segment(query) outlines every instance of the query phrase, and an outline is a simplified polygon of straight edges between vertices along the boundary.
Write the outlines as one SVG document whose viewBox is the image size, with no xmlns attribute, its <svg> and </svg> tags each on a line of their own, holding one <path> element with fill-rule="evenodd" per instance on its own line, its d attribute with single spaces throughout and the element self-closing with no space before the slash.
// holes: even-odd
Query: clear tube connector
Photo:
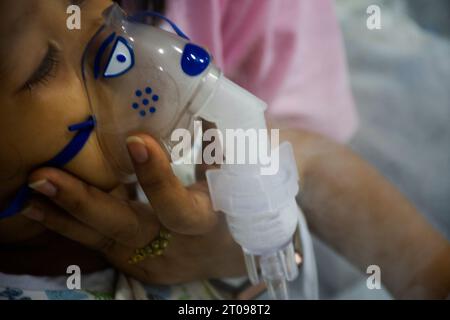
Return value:
<svg viewBox="0 0 450 320">
<path fill-rule="evenodd" d="M 295 252 L 292 240 L 289 244 L 277 251 L 275 251 L 269 254 L 258 255 L 254 255 L 244 250 L 245 261 L 250 282 L 255 285 L 260 283 L 262 279 L 266 283 L 269 294 L 273 299 L 280 300 L 285 300 L 289 299 L 289 295 L 287 282 L 295 280 L 298 276 L 299 273 L 295 258 Z"/>
</svg>

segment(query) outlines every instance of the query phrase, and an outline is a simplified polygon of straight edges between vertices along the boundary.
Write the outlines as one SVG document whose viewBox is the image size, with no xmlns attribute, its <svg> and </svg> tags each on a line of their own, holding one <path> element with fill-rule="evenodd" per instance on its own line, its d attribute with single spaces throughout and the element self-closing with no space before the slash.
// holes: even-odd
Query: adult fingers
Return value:
<svg viewBox="0 0 450 320">
<path fill-rule="evenodd" d="M 149 241 L 151 236 L 157 234 L 157 229 L 159 229 L 159 224 L 153 219 L 149 209 L 148 215 L 137 215 L 132 206 L 127 202 L 116 198 L 111 195 L 100 190 L 61 170 L 49 168 L 43 168 L 33 172 L 30 178 L 30 187 L 46 196 L 54 203 L 67 212 L 79 221 L 89 226 L 105 236 L 113 239 L 124 244 L 138 247 L 144 245 Z"/>
<path fill-rule="evenodd" d="M 184 187 L 172 171 L 168 157 L 159 144 L 150 136 L 144 134 L 140 134 L 128 138 L 127 143 L 130 155 L 133 160 L 136 173 L 139 181 L 143 189 L 162 224 L 171 230 L 182 234 L 191 235 L 202 234 L 211 230 L 217 222 L 217 214 L 213 211 L 210 199 L 206 191 L 194 190 L 190 190 Z"/>
</svg>

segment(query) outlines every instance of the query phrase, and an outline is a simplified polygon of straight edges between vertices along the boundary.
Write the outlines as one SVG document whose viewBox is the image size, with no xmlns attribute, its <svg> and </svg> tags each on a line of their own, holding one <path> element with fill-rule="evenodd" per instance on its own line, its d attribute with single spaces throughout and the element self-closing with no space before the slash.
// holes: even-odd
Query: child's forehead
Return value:
<svg viewBox="0 0 450 320">
<path fill-rule="evenodd" d="M 31 18 L 43 8 L 49 5 L 51 2 L 47 0 L 40 1 L 22 0 L 16 0 L 14 1 L 0 1 L 0 12 L 2 19 L 7 21 L 11 23 L 13 20 L 17 23 L 26 22 L 26 20 Z M 61 0 L 56 0 L 57 3 Z"/>
<path fill-rule="evenodd" d="M 11 33 L 18 31 L 29 24 L 29 22 L 60 12 L 64 14 L 69 4 L 74 1 L 60 0 L 15 0 L 13 1 L 0 1 L 0 25 L 2 28 L 2 33 L 6 32 Z"/>
<path fill-rule="evenodd" d="M 34 22 L 59 14 L 57 13 L 65 14 L 68 1 L 64 0 L 15 0 L 13 1 L 0 1 L 0 46 L 1 50 L 9 50 L 17 40 L 19 40 L 24 33 L 29 32 L 31 27 L 36 31 L 36 23 Z"/>
<path fill-rule="evenodd" d="M 17 41 L 26 29 L 33 17 L 33 13 L 37 8 L 39 1 L 16 0 L 18 1 L 0 1 L 0 73 L 3 79 L 4 72 L 8 69 L 10 59 L 7 59 L 11 51 Z"/>
<path fill-rule="evenodd" d="M 30 24 L 32 22 L 39 17 L 41 12 L 48 1 L 46 0 L 42 1 L 18 0 L 13 1 L 0 1 L 0 27 L 2 39 L 10 41 L 15 37 L 19 36 Z"/>
</svg>

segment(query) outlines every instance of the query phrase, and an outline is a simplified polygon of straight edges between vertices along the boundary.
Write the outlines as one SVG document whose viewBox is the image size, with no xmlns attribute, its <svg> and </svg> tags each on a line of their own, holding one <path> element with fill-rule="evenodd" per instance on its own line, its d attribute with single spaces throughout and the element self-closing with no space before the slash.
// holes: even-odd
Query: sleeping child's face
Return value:
<svg viewBox="0 0 450 320">
<path fill-rule="evenodd" d="M 64 0 L 15 0 L 0 2 L 0 77 L 1 81 L 0 94 L 0 210 L 4 209 L 19 187 L 26 182 L 30 171 L 55 156 L 73 137 L 73 133 L 68 132 L 67 126 L 84 121 L 91 112 L 81 77 L 80 61 L 85 46 L 99 26 L 102 11 L 111 4 L 109 0 L 72 1 Z M 92 134 L 84 149 L 64 168 L 89 183 L 105 190 L 113 189 L 117 184 L 117 180 L 108 166 L 100 150 L 96 135 Z M 27 239 L 42 231 L 39 226 L 19 215 L 0 222 L 0 243 L 17 241 Z M 73 2 L 80 3 L 82 9 L 81 22 L 81 30 L 69 30 L 66 25 L 66 21 L 69 16 L 66 12 L 67 8 Z"/>
</svg>

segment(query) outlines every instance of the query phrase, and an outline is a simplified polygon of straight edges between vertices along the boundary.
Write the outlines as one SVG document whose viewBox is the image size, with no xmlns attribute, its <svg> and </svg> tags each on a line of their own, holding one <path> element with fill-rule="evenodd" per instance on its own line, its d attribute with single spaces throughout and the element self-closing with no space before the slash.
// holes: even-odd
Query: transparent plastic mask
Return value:
<svg viewBox="0 0 450 320">
<path fill-rule="evenodd" d="M 126 15 L 116 4 L 104 11 L 104 24 L 90 41 L 85 51 L 82 63 L 83 76 L 91 107 L 96 121 L 97 131 L 102 149 L 122 180 L 129 180 L 134 174 L 125 143 L 126 138 L 134 133 L 149 133 L 170 151 L 172 144 L 170 136 L 175 128 L 184 128 L 192 130 L 194 112 L 190 112 L 190 103 L 208 70 L 212 67 L 209 54 L 202 48 L 192 44 L 186 39 L 157 27 L 134 21 L 135 19 Z"/>
<path fill-rule="evenodd" d="M 104 24 L 87 46 L 83 60 L 83 76 L 96 124 L 96 130 L 102 148 L 109 161 L 124 181 L 129 181 L 134 178 L 134 171 L 126 149 L 126 138 L 136 133 L 147 133 L 157 139 L 169 151 L 179 140 L 172 143 L 171 136 L 176 128 L 192 129 L 194 119 L 198 117 L 215 124 L 224 137 L 224 152 L 234 148 L 227 145 L 226 130 L 267 130 L 264 112 L 267 104 L 226 78 L 211 62 L 210 55 L 202 48 L 192 43 L 171 23 L 177 35 L 158 28 L 136 22 L 134 18 L 128 18 L 116 4 L 104 12 Z M 254 284 L 264 279 L 273 298 L 288 298 L 287 282 L 295 279 L 298 274 L 292 242 L 299 214 L 295 197 L 298 192 L 298 182 L 297 167 L 292 149 L 287 143 L 280 151 L 282 161 L 279 170 L 271 176 L 261 174 L 262 163 L 240 165 L 226 164 L 217 169 L 207 171 L 207 180 L 214 210 L 226 213 L 230 232 L 243 249 L 250 278 Z M 269 145 L 269 139 L 266 135 L 260 145 Z M 244 149 L 247 155 L 252 151 L 248 145 Z"/>
</svg>

